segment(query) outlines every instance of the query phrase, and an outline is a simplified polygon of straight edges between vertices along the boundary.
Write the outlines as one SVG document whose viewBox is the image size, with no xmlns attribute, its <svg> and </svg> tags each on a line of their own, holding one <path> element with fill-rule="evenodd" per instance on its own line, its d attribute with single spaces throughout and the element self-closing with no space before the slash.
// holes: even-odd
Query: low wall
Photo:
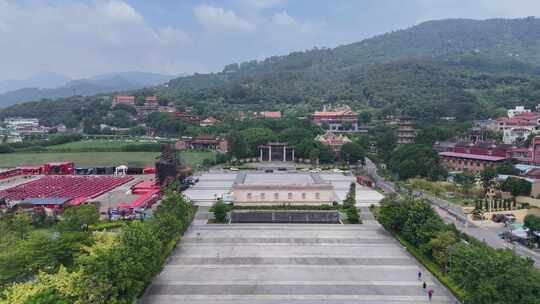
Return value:
<svg viewBox="0 0 540 304">
<path fill-rule="evenodd" d="M 330 224 L 335 223 L 339 223 L 339 213 L 336 211 L 322 211 L 316 210 L 312 211 L 298 210 L 297 211 L 291 210 L 239 210 L 231 212 L 231 222 L 234 223 L 325 223 Z"/>
<path fill-rule="evenodd" d="M 539 208 L 540 208 L 540 199 L 537 199 L 525 196 L 519 196 L 515 199 L 520 203 L 527 203 L 531 205 L 529 206 L 533 206 Z"/>
<path fill-rule="evenodd" d="M 532 214 L 538 216 L 540 216 L 540 209 L 534 208 L 530 208 L 532 209 L 521 209 L 509 210 L 501 211 L 487 212 L 483 213 L 484 217 L 489 220 L 494 214 L 513 214 L 516 218 L 516 222 L 522 224 L 526 215 Z M 472 215 L 468 215 L 471 216 L 468 218 L 472 219 Z"/>
</svg>

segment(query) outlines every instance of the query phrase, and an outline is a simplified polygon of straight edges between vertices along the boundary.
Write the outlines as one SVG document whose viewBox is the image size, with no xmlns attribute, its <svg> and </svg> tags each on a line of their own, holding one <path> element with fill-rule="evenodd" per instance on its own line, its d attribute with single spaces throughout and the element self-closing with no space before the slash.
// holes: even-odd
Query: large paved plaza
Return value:
<svg viewBox="0 0 540 304">
<path fill-rule="evenodd" d="M 398 303 L 407 304 L 428 303 L 428 299 L 416 277 L 420 266 L 405 250 L 374 221 L 366 220 L 364 225 L 280 224 L 254 224 L 208 225 L 197 219 L 190 228 L 160 275 L 155 280 L 141 301 L 145 304 L 163 303 L 224 304 L 294 303 L 311 304 L 329 303 L 334 304 L 381 304 Z M 432 303 L 455 303 L 447 291 L 426 272 L 422 270 L 428 286 L 436 291 Z"/>
</svg>

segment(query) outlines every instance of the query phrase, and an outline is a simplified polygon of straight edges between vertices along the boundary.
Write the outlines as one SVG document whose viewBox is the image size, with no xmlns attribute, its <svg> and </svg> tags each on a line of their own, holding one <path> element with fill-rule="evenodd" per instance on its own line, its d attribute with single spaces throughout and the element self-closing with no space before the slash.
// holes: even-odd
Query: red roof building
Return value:
<svg viewBox="0 0 540 304">
<path fill-rule="evenodd" d="M 262 111 L 264 112 L 259 112 L 257 116 L 262 118 L 275 119 L 279 119 L 283 116 L 282 115 L 280 111 Z"/>
<path fill-rule="evenodd" d="M 220 122 L 220 121 L 215 118 L 211 116 L 201 121 L 199 125 L 202 127 L 212 126 Z"/>
<path fill-rule="evenodd" d="M 116 96 L 112 103 L 112 105 L 113 107 L 119 104 L 122 104 L 135 105 L 135 97 L 133 96 Z"/>
<path fill-rule="evenodd" d="M 312 119 L 314 123 L 320 126 L 324 124 L 328 126 L 328 130 L 335 132 L 358 132 L 358 122 L 357 113 L 352 111 L 349 107 L 342 107 L 344 108 L 337 109 L 333 111 L 317 111 L 312 115 Z"/>
<path fill-rule="evenodd" d="M 351 140 L 347 137 L 343 135 L 337 135 L 330 131 L 327 131 L 326 133 L 318 136 L 314 139 L 325 145 L 329 146 L 334 152 L 339 153 L 341 149 L 342 146 L 347 143 L 351 143 Z"/>
<path fill-rule="evenodd" d="M 175 115 L 178 119 L 188 122 L 193 123 L 199 123 L 203 120 L 202 119 L 200 116 L 187 112 L 176 112 Z"/>
<path fill-rule="evenodd" d="M 439 155 L 442 164 L 447 170 L 452 171 L 460 171 L 467 170 L 474 173 L 481 172 L 488 167 L 493 167 L 503 162 L 507 159 L 506 157 L 496 156 L 483 155 L 471 154 L 455 152 L 440 152 Z"/>
<path fill-rule="evenodd" d="M 147 96 L 145 99 L 146 104 L 147 103 L 156 104 L 158 103 L 158 98 L 155 96 Z"/>
</svg>

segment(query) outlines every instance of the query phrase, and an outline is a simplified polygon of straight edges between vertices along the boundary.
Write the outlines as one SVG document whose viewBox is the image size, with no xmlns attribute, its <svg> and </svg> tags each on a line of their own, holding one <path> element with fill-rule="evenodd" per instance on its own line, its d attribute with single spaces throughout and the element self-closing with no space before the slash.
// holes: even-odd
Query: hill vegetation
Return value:
<svg viewBox="0 0 540 304">
<path fill-rule="evenodd" d="M 391 114 L 407 114 L 419 119 L 432 120 L 447 116 L 453 116 L 464 121 L 476 118 L 497 115 L 505 108 L 517 105 L 534 106 L 540 99 L 540 18 L 510 19 L 494 19 L 481 21 L 461 19 L 430 21 L 404 30 L 396 31 L 332 49 L 315 49 L 303 52 L 295 52 L 285 56 L 273 56 L 261 61 L 251 61 L 227 65 L 222 72 L 209 74 L 198 74 L 171 80 L 168 85 L 146 90 L 168 100 L 175 101 L 179 107 L 193 106 L 196 112 L 203 115 L 227 116 L 234 110 L 282 110 L 287 115 L 303 116 L 327 103 L 346 103 L 357 109 L 366 109 L 380 116 Z M 2 110 L 0 117 L 11 115 L 37 116 L 51 120 L 48 114 L 55 105 L 37 110 L 38 104 L 24 104 Z M 90 98 L 78 99 L 68 98 L 50 103 L 60 103 L 68 112 L 87 106 Z"/>
</svg>

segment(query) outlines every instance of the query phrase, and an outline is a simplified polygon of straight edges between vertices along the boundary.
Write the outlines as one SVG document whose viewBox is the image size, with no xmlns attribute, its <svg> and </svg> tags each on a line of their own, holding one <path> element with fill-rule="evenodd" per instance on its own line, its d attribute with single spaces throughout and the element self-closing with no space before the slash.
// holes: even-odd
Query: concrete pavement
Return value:
<svg viewBox="0 0 540 304">
<path fill-rule="evenodd" d="M 144 304 L 171 303 L 215 304 L 219 303 L 236 304 L 284 303 L 303 304 L 311 303 L 350 304 L 428 303 L 427 296 L 417 278 L 418 269 L 422 269 L 424 281 L 436 291 L 432 303 L 455 303 L 455 300 L 443 286 L 425 270 L 376 222 L 362 210 L 365 225 L 286 224 L 238 224 L 222 225 L 194 222 L 169 260 L 161 274 L 157 276 L 140 303 Z"/>
</svg>

